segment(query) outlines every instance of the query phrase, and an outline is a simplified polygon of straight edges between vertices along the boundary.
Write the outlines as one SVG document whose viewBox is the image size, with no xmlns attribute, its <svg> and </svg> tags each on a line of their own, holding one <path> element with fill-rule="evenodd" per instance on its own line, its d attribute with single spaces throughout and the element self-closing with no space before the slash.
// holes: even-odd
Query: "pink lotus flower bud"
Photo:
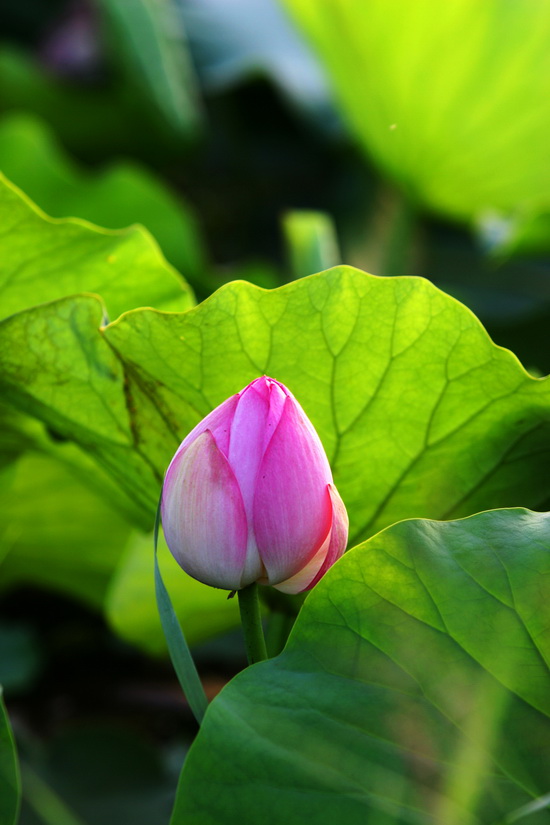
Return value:
<svg viewBox="0 0 550 825">
<path fill-rule="evenodd" d="M 287 593 L 297 593 L 311 588 L 343 553 L 347 542 L 348 519 L 345 507 L 333 483 L 329 464 L 318 435 L 296 399 L 284 385 L 268 377 L 261 377 L 224 402 L 204 418 L 185 438 L 171 462 L 165 477 L 162 499 L 162 521 L 167 544 L 178 563 L 191 576 L 211 586 L 232 590 L 241 589 L 254 582 L 272 585 Z"/>
</svg>

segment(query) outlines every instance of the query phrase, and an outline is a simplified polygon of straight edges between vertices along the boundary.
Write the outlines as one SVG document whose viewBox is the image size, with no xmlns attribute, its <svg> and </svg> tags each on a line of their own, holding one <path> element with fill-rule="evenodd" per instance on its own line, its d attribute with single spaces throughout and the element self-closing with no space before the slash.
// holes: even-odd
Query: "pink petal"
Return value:
<svg viewBox="0 0 550 825">
<path fill-rule="evenodd" d="M 248 390 L 253 389 L 261 395 L 268 401 L 273 388 L 273 387 L 277 387 L 283 394 L 288 396 L 291 395 L 290 391 L 281 383 L 270 377 L 263 375 L 253 381 L 239 393 L 242 394 Z"/>
<path fill-rule="evenodd" d="M 345 506 L 337 490 L 332 483 L 327 488 L 327 494 L 330 498 L 332 510 L 332 521 L 331 528 L 320 549 L 302 570 L 294 576 L 274 586 L 282 592 L 296 594 L 312 588 L 324 575 L 327 571 L 344 552 L 347 542 L 349 522 Z"/>
<path fill-rule="evenodd" d="M 228 458 L 239 485 L 243 497 L 244 505 L 250 525 L 252 524 L 252 508 L 256 479 L 260 463 L 263 457 L 263 446 L 266 426 L 269 410 L 269 398 L 254 389 L 254 385 L 250 385 L 245 391 L 240 394 L 233 418 L 231 429 Z"/>
<path fill-rule="evenodd" d="M 238 483 L 226 458 L 217 446 L 212 433 L 207 430 L 201 434 L 186 448 L 178 453 L 170 465 L 163 489 L 162 512 L 163 527 L 167 543 L 173 555 L 185 571 L 195 578 L 209 585 L 226 589 L 238 589 L 256 580 L 262 572 L 261 562 L 256 553 L 247 556 L 247 526 L 244 506 Z"/>
<path fill-rule="evenodd" d="M 316 578 L 318 572 L 324 564 L 327 554 L 331 537 L 331 532 L 330 530 L 325 539 L 318 550 L 309 561 L 298 573 L 282 582 L 272 585 L 277 589 L 285 593 L 292 594 L 296 594 L 309 589 L 311 581 Z"/>
<path fill-rule="evenodd" d="M 332 480 L 330 468 L 320 441 L 314 429 L 293 397 L 288 396 L 278 426 L 269 444 L 259 470 L 254 501 L 254 531 L 259 552 L 270 584 L 281 582 L 295 575 L 307 564 L 318 551 L 331 527 L 332 507 L 325 488 Z"/>
<path fill-rule="evenodd" d="M 180 452 L 196 439 L 200 435 L 207 430 L 211 431 L 220 450 L 227 456 L 228 449 L 230 428 L 233 417 L 233 414 L 238 402 L 238 395 L 233 395 L 213 410 L 192 429 L 184 439 L 180 445 L 172 461 L 175 461 Z"/>
<path fill-rule="evenodd" d="M 283 412 L 286 401 L 290 394 L 284 387 L 277 382 L 269 379 L 270 383 L 269 388 L 269 412 L 265 432 L 263 448 L 264 454 L 276 430 Z"/>
<path fill-rule="evenodd" d="M 253 529 L 252 520 L 253 502 L 258 471 L 267 445 L 276 429 L 287 397 L 276 383 L 264 377 L 253 382 L 240 393 L 232 421 L 228 456 L 231 466 L 234 471 L 242 493 L 250 529 Z"/>
<path fill-rule="evenodd" d="M 344 504 L 336 488 L 333 484 L 329 484 L 328 489 L 331 499 L 333 513 L 330 540 L 325 560 L 323 564 L 309 584 L 302 589 L 310 589 L 324 576 L 327 571 L 343 554 L 347 545 L 349 525 L 349 518 Z"/>
<path fill-rule="evenodd" d="M 263 376 L 250 383 L 239 395 L 243 398 L 246 393 L 255 392 L 265 401 L 269 411 L 265 424 L 263 450 L 264 453 L 279 422 L 287 397 L 292 397 L 291 393 L 284 385 L 277 381 L 266 376 Z"/>
</svg>

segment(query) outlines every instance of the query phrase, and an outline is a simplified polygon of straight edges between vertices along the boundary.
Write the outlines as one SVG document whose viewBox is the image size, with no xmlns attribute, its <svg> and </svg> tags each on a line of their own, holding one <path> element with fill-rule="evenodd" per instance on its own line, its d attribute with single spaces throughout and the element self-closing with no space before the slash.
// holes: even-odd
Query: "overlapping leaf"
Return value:
<svg viewBox="0 0 550 825">
<path fill-rule="evenodd" d="M 417 520 L 394 525 L 354 549 L 338 562 L 307 598 L 285 651 L 276 659 L 257 665 L 240 675 L 213 701 L 183 771 L 172 824 L 231 824 L 236 810 L 243 825 L 257 823 L 258 810 L 265 825 L 336 822 L 427 823 L 458 825 L 501 822 L 510 810 L 547 791 L 550 753 L 550 515 L 519 510 L 486 512 L 462 521 L 439 523 Z M 538 825 L 550 822 L 550 813 L 542 811 L 532 821 Z"/>
<path fill-rule="evenodd" d="M 192 304 L 192 295 L 186 284 L 165 260 L 150 235 L 139 226 L 118 232 L 99 229 L 82 221 L 50 219 L 39 210 L 15 187 L 0 176 L 0 217 L 1 223 L 0 292 L 2 318 L 37 304 L 79 292 L 96 292 L 103 297 L 109 316 L 114 318 L 124 311 L 139 306 L 154 306 L 169 310 L 184 310 Z"/>
</svg>

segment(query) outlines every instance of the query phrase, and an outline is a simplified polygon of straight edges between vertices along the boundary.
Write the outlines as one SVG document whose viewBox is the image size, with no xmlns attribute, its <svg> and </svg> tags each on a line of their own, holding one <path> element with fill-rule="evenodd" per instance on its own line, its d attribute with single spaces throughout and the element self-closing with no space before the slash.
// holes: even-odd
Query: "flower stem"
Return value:
<svg viewBox="0 0 550 825">
<path fill-rule="evenodd" d="M 261 619 L 260 605 L 258 595 L 258 588 L 256 583 L 254 583 L 238 591 L 239 607 L 245 642 L 247 657 L 249 665 L 263 660 L 267 658 L 267 654 Z"/>
</svg>

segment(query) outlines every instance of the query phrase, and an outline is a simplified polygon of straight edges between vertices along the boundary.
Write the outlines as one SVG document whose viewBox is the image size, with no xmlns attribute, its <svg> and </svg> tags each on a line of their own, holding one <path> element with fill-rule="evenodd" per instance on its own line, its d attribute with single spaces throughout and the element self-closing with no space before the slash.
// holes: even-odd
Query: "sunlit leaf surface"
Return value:
<svg viewBox="0 0 550 825">
<path fill-rule="evenodd" d="M 530 378 L 512 354 L 495 346 L 470 311 L 420 278 L 382 279 L 343 266 L 269 292 L 241 282 L 227 285 L 196 309 L 178 315 L 138 309 L 104 328 L 102 302 L 91 296 L 65 299 L 18 314 L 0 325 L 0 364 L 4 394 L 14 405 L 43 419 L 54 430 L 75 441 L 108 473 L 133 507 L 135 524 L 150 531 L 164 472 L 181 439 L 212 408 L 264 372 L 282 381 L 294 392 L 321 435 L 350 516 L 350 545 L 394 522 L 407 517 L 454 518 L 495 506 L 539 506 L 550 496 L 550 387 L 547 381 Z M 115 585 L 109 603 L 114 623 L 151 648 L 158 626 L 145 550 L 136 549 L 127 558 L 128 570 L 119 569 L 116 579 L 134 592 L 150 593 L 142 612 L 119 610 L 125 599 Z M 231 624 L 235 619 L 221 597 L 217 610 Z M 181 580 L 182 602 L 195 603 Z M 168 589 L 179 571 L 167 575 Z"/>
<path fill-rule="evenodd" d="M 550 161 L 547 147 L 550 124 L 550 49 L 550 8 L 546 0 L 518 3 L 501 0 L 453 0 L 436 6 L 429 0 L 405 3 L 400 0 L 284 0 L 287 7 L 310 40 L 328 70 L 337 101 L 354 135 L 372 158 L 399 183 L 412 199 L 460 219 L 471 220 L 491 208 L 509 214 L 528 205 L 531 210 L 548 210 L 550 194 Z"/>
<path fill-rule="evenodd" d="M 320 433 L 350 515 L 352 543 L 362 539 L 389 524 L 406 517 L 452 518 L 492 506 L 539 505 L 549 494 L 550 387 L 547 381 L 530 378 L 511 353 L 494 345 L 477 320 L 467 309 L 420 278 L 382 279 L 343 266 L 270 292 L 244 283 L 229 284 L 196 309 L 179 315 L 139 309 L 102 328 L 103 309 L 99 300 L 90 296 L 62 300 L 15 315 L 0 326 L 2 382 L 8 400 L 44 419 L 55 430 L 85 446 L 147 512 L 154 515 L 160 483 L 171 456 L 186 433 L 215 406 L 263 372 L 283 381 L 296 395 Z"/>
<path fill-rule="evenodd" d="M 146 231 L 139 227 L 118 231 L 103 230 L 78 220 L 60 220 L 48 218 L 15 187 L 0 176 L 0 220 L 1 224 L 0 285 L 1 315 L 5 317 L 31 306 L 80 292 L 91 292 L 101 294 L 110 318 L 116 318 L 121 312 L 139 306 L 154 306 L 169 310 L 184 310 L 192 304 L 192 296 L 188 286 L 164 259 L 156 243 Z"/>
</svg>

